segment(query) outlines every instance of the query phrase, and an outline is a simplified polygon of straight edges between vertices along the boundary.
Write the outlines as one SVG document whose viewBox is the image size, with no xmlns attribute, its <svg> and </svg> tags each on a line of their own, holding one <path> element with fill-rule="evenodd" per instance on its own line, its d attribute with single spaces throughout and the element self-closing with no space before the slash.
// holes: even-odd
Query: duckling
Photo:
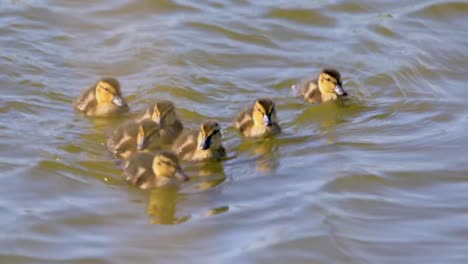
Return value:
<svg viewBox="0 0 468 264">
<path fill-rule="evenodd" d="M 340 96 L 347 96 L 347 92 L 343 89 L 342 85 L 341 76 L 337 70 L 333 69 L 323 69 L 319 75 L 317 79 L 309 80 L 303 83 L 300 87 L 299 93 L 303 96 L 305 100 L 312 103 L 319 102 L 324 102 L 336 100 Z"/>
<path fill-rule="evenodd" d="M 282 131 L 277 121 L 277 116 L 274 103 L 271 99 L 267 98 L 262 98 L 255 101 L 253 106 L 242 112 L 234 119 L 233 126 L 237 129 L 246 137 L 264 137 L 278 134 Z"/>
<path fill-rule="evenodd" d="M 165 151 L 154 154 L 147 152 L 140 152 L 133 155 L 123 163 L 123 169 L 126 180 L 142 189 L 146 189 L 155 187 L 172 186 L 178 186 L 180 182 L 188 181 L 189 177 L 185 174 L 180 165 L 177 156 L 173 153 Z"/>
<path fill-rule="evenodd" d="M 101 78 L 98 82 L 82 92 L 82 93 L 74 102 L 74 107 L 88 116 L 111 116 L 125 113 L 129 111 L 129 108 L 125 100 L 122 96 L 119 82 L 116 78 Z"/>
<path fill-rule="evenodd" d="M 138 151 L 151 151 L 158 150 L 161 145 L 159 138 L 160 128 L 152 119 L 146 119 L 139 123 L 134 120 L 129 121 L 120 126 L 109 139 L 107 143 L 108 149 L 118 158 L 127 159 L 133 154 Z"/>
<path fill-rule="evenodd" d="M 174 105 L 171 101 L 165 100 L 160 100 L 150 107 L 146 109 L 142 116 L 138 120 L 149 118 L 155 121 L 161 128 L 160 133 L 160 139 L 163 144 L 172 144 L 176 140 L 183 130 L 183 126 L 176 113 Z"/>
<path fill-rule="evenodd" d="M 186 160 L 199 161 L 213 158 L 220 159 L 226 156 L 226 151 L 222 144 L 221 128 L 217 121 L 209 120 L 202 123 L 198 132 L 194 131 L 182 134 L 180 138 L 176 140 L 172 149 L 181 159 Z"/>
</svg>

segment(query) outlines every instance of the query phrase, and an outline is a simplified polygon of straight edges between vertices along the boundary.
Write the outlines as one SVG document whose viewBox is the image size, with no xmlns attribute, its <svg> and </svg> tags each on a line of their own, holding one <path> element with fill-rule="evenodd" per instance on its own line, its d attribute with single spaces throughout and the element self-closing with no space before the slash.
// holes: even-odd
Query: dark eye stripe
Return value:
<svg viewBox="0 0 468 264">
<path fill-rule="evenodd" d="M 207 136 L 206 140 L 209 141 L 211 141 L 212 137 L 221 131 L 219 130 L 215 130 L 208 136 Z"/>
<path fill-rule="evenodd" d="M 166 116 L 169 111 L 164 112 L 158 111 L 160 118 L 164 118 L 162 117 Z"/>
<path fill-rule="evenodd" d="M 334 81 L 330 78 L 326 78 L 324 79 L 334 84 L 335 85 L 339 84 L 340 86 L 341 84 L 342 83 L 338 81 Z"/>
<path fill-rule="evenodd" d="M 171 166 L 172 164 L 171 163 L 167 161 L 161 160 L 162 163 L 166 165 Z"/>
<path fill-rule="evenodd" d="M 145 136 L 145 138 L 149 138 L 151 137 L 158 132 L 158 129 L 153 129 L 151 130 L 146 133 L 144 129 L 142 132 L 143 132 L 143 136 Z"/>
<path fill-rule="evenodd" d="M 150 137 L 154 135 L 154 133 L 155 135 L 157 131 L 158 130 L 154 129 L 152 130 L 148 133 L 147 137 Z"/>
</svg>

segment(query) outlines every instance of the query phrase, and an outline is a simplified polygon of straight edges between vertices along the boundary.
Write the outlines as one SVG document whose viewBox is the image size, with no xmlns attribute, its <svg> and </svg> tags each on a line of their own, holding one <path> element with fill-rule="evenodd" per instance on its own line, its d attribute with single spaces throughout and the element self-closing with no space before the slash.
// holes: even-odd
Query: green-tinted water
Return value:
<svg viewBox="0 0 468 264">
<path fill-rule="evenodd" d="M 468 3 L 464 1 L 255 1 L 120 0 L 82 1 L 0 1 L 0 136 L 1 200 L 0 263 L 445 263 L 466 263 L 468 259 L 468 164 L 466 160 L 468 118 L 466 81 L 468 34 L 467 25 Z M 229 159 L 219 164 L 183 164 L 194 180 L 177 190 L 145 192 L 128 186 L 104 146 L 106 137 L 123 119 L 91 119 L 74 112 L 70 104 L 81 90 L 101 76 L 117 76 L 135 114 L 157 98 L 171 99 L 187 127 L 195 127 L 204 119 L 213 118 L 222 122 Z M 232 117 L 245 105 L 262 96 L 274 97 L 284 133 L 277 138 L 260 142 L 242 140 L 229 125 Z M 344 86 L 352 97 L 342 103 L 312 106 L 290 95 L 289 87 L 304 78 L 314 76 L 324 66 L 336 66 L 344 77 Z"/>
</svg>

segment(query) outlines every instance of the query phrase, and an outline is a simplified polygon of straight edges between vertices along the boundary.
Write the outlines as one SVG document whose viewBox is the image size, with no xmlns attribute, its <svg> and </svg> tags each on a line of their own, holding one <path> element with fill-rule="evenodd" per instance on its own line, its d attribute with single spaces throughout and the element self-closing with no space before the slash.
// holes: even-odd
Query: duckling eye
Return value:
<svg viewBox="0 0 468 264">
<path fill-rule="evenodd" d="M 335 85 L 338 83 L 340 82 L 335 82 L 337 81 L 330 79 L 332 78 L 330 78 L 325 79 L 329 82 L 330 82 Z"/>
<path fill-rule="evenodd" d="M 161 161 L 164 165 L 171 166 L 171 163 L 166 161 Z"/>
</svg>

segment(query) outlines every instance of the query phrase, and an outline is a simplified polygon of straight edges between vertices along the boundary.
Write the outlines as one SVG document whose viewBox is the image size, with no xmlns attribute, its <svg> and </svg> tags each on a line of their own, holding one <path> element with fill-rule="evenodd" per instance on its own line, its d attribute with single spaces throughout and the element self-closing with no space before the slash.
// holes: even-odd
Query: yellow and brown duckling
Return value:
<svg viewBox="0 0 468 264">
<path fill-rule="evenodd" d="M 138 120 L 149 119 L 153 120 L 159 125 L 160 129 L 160 139 L 163 144 L 172 144 L 179 136 L 183 130 L 183 126 L 177 115 L 174 105 L 171 101 L 165 100 L 160 100 L 153 105 L 146 109 L 143 114 Z"/>
<path fill-rule="evenodd" d="M 268 98 L 262 98 L 255 101 L 253 107 L 249 107 L 247 110 L 243 111 L 234 119 L 233 126 L 242 133 L 243 136 L 248 137 L 264 137 L 279 134 L 281 130 L 277 120 L 277 116 L 274 102 Z"/>
<path fill-rule="evenodd" d="M 125 100 L 122 95 L 119 82 L 116 78 L 103 78 L 87 89 L 83 91 L 81 95 L 74 101 L 74 107 L 88 116 L 112 116 L 122 114 L 128 112 L 129 108 Z"/>
<path fill-rule="evenodd" d="M 184 160 L 199 161 L 213 158 L 218 159 L 224 158 L 226 155 L 226 151 L 222 144 L 221 128 L 217 121 L 209 120 L 202 123 L 198 132 L 195 131 L 187 132 L 181 135 L 179 139 L 174 143 L 173 150 L 180 158 Z"/>
<path fill-rule="evenodd" d="M 347 92 L 343 89 L 342 84 L 341 75 L 337 70 L 333 69 L 323 69 L 319 75 L 316 79 L 306 81 L 300 86 L 299 91 L 306 101 L 313 103 L 319 102 L 324 102 L 336 100 L 339 96 L 347 96 Z"/>
<path fill-rule="evenodd" d="M 139 123 L 134 120 L 130 120 L 119 127 L 108 140 L 107 145 L 109 151 L 113 153 L 116 158 L 127 159 L 133 154 L 138 151 L 155 151 L 160 149 L 161 143 L 159 138 L 160 128 L 152 119 L 145 119 Z"/>
<path fill-rule="evenodd" d="M 154 154 L 147 152 L 142 152 L 134 154 L 129 159 L 125 161 L 122 168 L 127 181 L 142 189 L 147 189 L 156 187 L 171 186 L 178 186 L 180 182 L 188 181 L 189 177 L 185 174 L 180 165 L 178 158 L 174 153 L 165 151 Z"/>
</svg>

